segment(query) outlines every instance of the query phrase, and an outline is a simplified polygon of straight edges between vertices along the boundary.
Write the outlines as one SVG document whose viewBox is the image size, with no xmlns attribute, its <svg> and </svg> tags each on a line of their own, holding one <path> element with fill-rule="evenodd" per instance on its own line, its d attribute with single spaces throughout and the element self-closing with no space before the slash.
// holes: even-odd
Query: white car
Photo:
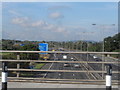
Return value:
<svg viewBox="0 0 120 90">
<path fill-rule="evenodd" d="M 63 55 L 63 59 L 67 59 L 67 55 Z"/>
<path fill-rule="evenodd" d="M 78 64 L 74 64 L 75 69 L 76 68 L 79 68 L 81 66 Z"/>
<path fill-rule="evenodd" d="M 69 63 L 65 63 L 64 66 L 65 67 L 67 67 L 71 65 Z"/>
<path fill-rule="evenodd" d="M 94 59 L 98 58 L 96 57 L 98 56 L 93 56 Z"/>
</svg>

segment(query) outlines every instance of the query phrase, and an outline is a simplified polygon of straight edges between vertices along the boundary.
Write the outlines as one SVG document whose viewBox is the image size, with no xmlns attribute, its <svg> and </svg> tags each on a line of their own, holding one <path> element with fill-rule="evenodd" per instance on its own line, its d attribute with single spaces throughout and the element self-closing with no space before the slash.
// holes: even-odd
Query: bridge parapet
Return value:
<svg viewBox="0 0 120 90">
<path fill-rule="evenodd" d="M 4 58 L 0 60 L 2 62 L 6 62 L 9 64 L 8 67 L 8 81 L 19 81 L 21 82 L 26 81 L 31 82 L 29 81 L 36 82 L 50 82 L 57 83 L 55 82 L 62 83 L 79 83 L 104 84 L 105 82 L 105 75 L 106 73 L 105 64 L 111 64 L 115 67 L 114 68 L 112 72 L 114 74 L 113 83 L 114 84 L 118 84 L 118 79 L 117 75 L 119 74 L 118 68 L 119 68 L 116 64 L 120 64 L 120 62 L 118 61 L 111 61 L 103 59 L 97 58 L 99 57 L 95 58 L 92 56 L 96 56 L 101 54 L 102 57 L 105 57 L 105 55 L 117 55 L 120 53 L 118 52 L 80 52 L 54 51 L 4 51 L 3 49 L 2 53 L 8 53 L 12 55 L 16 55 L 14 58 L 11 58 L 12 56 L 9 58 Z M 50 58 L 46 59 L 39 57 L 40 53 L 48 53 Z M 38 59 L 30 58 L 33 56 L 35 56 L 31 54 L 38 54 Z M 63 55 L 67 55 L 68 57 L 67 59 L 63 59 Z M 66 67 L 63 65 L 66 63 L 70 65 L 71 66 Z M 80 67 L 78 68 L 75 67 L 75 64 L 79 64 Z M 37 65 L 31 68 L 30 65 L 34 65 L 35 64 Z M 67 75 L 72 75 L 71 77 Z M 14 59 L 15 57 L 17 59 Z M 12 65 L 14 66 L 9 66 Z M 1 69 L 2 71 L 2 68 Z"/>
</svg>

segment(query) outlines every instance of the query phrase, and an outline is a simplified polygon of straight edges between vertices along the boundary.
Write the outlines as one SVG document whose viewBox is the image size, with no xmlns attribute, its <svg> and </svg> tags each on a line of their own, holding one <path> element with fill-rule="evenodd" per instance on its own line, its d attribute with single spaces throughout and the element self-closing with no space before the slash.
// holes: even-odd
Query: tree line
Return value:
<svg viewBox="0 0 120 90">
<path fill-rule="evenodd" d="M 103 51 L 103 47 L 104 49 L 104 51 L 109 52 L 119 51 L 120 43 L 119 45 L 120 41 L 120 33 L 117 34 L 112 37 L 111 36 L 104 38 L 104 40 L 100 42 L 83 41 L 80 40 L 76 41 L 25 41 L 15 40 L 11 40 L 7 39 L 9 40 L 3 39 L 1 40 L 0 43 L 2 47 L 1 49 L 0 47 L 0 49 L 5 50 L 26 50 L 39 51 L 38 46 L 39 43 L 48 43 L 49 47 L 49 50 L 53 50 L 51 49 L 58 50 L 68 50 L 75 51 L 73 50 L 86 51 L 90 51 L 99 52 Z"/>
</svg>

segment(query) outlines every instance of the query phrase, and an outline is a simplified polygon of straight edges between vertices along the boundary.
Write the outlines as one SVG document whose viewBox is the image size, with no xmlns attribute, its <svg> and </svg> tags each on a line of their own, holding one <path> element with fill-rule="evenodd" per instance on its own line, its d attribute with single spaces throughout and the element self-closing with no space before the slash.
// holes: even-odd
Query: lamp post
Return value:
<svg viewBox="0 0 120 90">
<path fill-rule="evenodd" d="M 88 71 L 87 69 L 88 76 L 89 74 L 89 67 L 88 62 L 89 58 L 88 57 L 88 53 L 87 54 L 87 67 Z M 87 43 L 86 51 L 88 52 L 90 50 L 88 50 L 89 44 L 89 43 L 86 38 L 86 45 Z M 89 34 L 93 34 L 95 32 L 84 32 L 82 33 L 88 35 Z"/>
<path fill-rule="evenodd" d="M 105 42 L 104 39 L 104 35 L 103 31 L 107 28 L 104 26 L 108 24 L 101 24 L 103 25 L 99 24 L 101 25 L 103 29 L 102 33 L 103 37 L 102 48 L 102 52 L 106 51 L 105 50 L 105 46 L 104 48 L 105 44 L 104 46 Z M 102 65 L 102 71 L 106 70 L 105 69 L 103 62 Z M 105 59 L 103 54 L 102 57 L 102 61 L 105 62 Z M 102 76 L 104 80 L 104 73 L 102 73 Z M 110 24 L 111 26 L 115 26 L 115 24 Z M 96 26 L 98 24 L 93 24 L 91 25 Z"/>
<path fill-rule="evenodd" d="M 84 32 L 82 33 L 87 35 L 90 34 L 94 34 L 94 32 Z M 89 45 L 88 41 L 87 40 L 86 38 L 87 44 L 86 50 L 89 51 L 88 49 Z M 82 46 L 82 45 L 81 44 L 81 46 Z"/>
<path fill-rule="evenodd" d="M 99 24 L 101 25 L 103 29 L 102 33 L 103 37 L 103 43 L 102 48 L 102 52 L 106 51 L 105 50 L 104 43 L 105 45 L 104 40 L 104 32 L 103 31 L 107 28 L 104 26 L 108 24 L 101 24 L 103 25 Z M 115 24 L 110 24 L 111 26 L 115 26 Z M 91 25 L 96 26 L 98 24 L 93 24 Z"/>
</svg>

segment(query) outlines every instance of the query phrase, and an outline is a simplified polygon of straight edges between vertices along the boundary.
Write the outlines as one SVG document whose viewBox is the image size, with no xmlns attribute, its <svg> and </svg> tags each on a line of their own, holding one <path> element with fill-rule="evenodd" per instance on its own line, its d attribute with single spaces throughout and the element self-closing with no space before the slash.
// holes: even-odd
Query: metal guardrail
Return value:
<svg viewBox="0 0 120 90">
<path fill-rule="evenodd" d="M 2 53 L 7 52 L 20 53 L 64 53 L 62 54 L 67 53 L 72 54 L 70 53 L 75 54 L 120 54 L 120 52 L 90 52 L 86 51 L 88 52 L 82 52 L 84 51 L 79 52 L 75 51 L 76 52 L 68 51 L 17 51 L 9 50 L 11 51 L 7 50 L 0 50 L 0 52 L 4 52 Z"/>
<path fill-rule="evenodd" d="M 17 77 L 16 78 L 14 77 L 10 77 L 11 79 L 13 78 L 13 79 L 17 79 L 18 81 L 22 81 L 22 80 L 24 81 L 26 79 L 30 80 L 33 79 L 33 80 L 36 78 L 27 78 L 19 77 L 19 73 L 24 71 L 25 72 L 72 72 L 87 73 L 104 73 L 105 75 L 106 71 L 104 70 L 99 71 L 101 70 L 54 70 L 38 69 L 20 69 L 20 65 L 18 63 L 25 62 L 29 62 L 27 63 L 31 62 L 35 62 L 48 63 L 73 63 L 88 64 L 116 64 L 114 63 L 120 64 L 120 62 L 119 61 L 109 62 L 103 61 L 105 62 L 101 61 L 98 62 L 94 61 L 86 61 L 88 60 L 84 61 L 66 61 L 58 60 L 60 61 L 50 60 L 20 60 L 20 58 L 19 56 L 17 60 L 9 60 L 1 59 L 0 62 L 17 62 L 17 68 L 16 69 L 12 68 L 9 68 L 8 71 L 13 71 L 18 72 L 17 75 Z M 7 50 L 7 51 L 5 50 L 4 50 L 0 51 L 0 52 L 4 53 L 6 52 L 13 53 L 17 53 L 18 56 L 20 52 L 21 53 L 42 53 L 55 54 L 53 53 L 57 54 L 61 54 L 59 53 L 66 54 L 103 54 L 101 55 L 105 54 L 109 55 L 110 54 L 116 54 L 116 55 L 120 54 L 119 52 L 73 52 L 67 51 L 69 52 L 65 51 L 11 51 Z M 49 80 L 47 81 L 51 80 L 49 81 L 53 80 L 57 80 L 57 81 L 61 80 L 66 81 L 64 80 L 68 81 L 72 80 L 70 81 L 75 81 L 75 79 L 50 79 L 40 78 L 40 80 Z M 91 81 L 96 81 L 94 82 L 98 81 L 102 81 L 102 82 L 106 80 L 79 80 L 82 81 L 88 81 L 88 83 Z M 112 73 L 117 74 L 120 72 L 118 71 L 112 71 Z M 114 80 L 115 84 L 117 82 L 118 84 L 118 81 L 116 80 Z M 0 70 L 2 70 L 1 68 Z M 11 81 L 13 81 L 11 80 L 9 80 Z M 16 80 L 13 80 L 14 81 Z"/>
<path fill-rule="evenodd" d="M 8 60 L 0 60 L 2 62 L 38 62 L 45 63 L 43 62 L 48 63 L 89 63 L 93 64 L 91 63 L 96 64 L 103 64 L 101 63 L 106 64 L 115 64 L 116 62 L 105 62 L 99 61 L 100 62 L 90 61 L 62 61 L 58 60 L 60 61 L 56 61 L 50 60 L 51 61 L 39 60 L 10 60 L 6 59 Z M 120 65 L 120 62 L 117 62 L 118 65 L 119 63 Z"/>
<path fill-rule="evenodd" d="M 35 71 L 48 72 L 82 72 L 89 73 L 87 72 L 92 73 L 106 73 L 106 71 L 101 71 L 95 70 L 97 71 L 93 70 L 86 71 L 80 70 L 53 70 L 39 69 L 10 69 L 12 68 L 8 69 L 8 71 L 24 71 L 28 72 L 26 71 L 31 72 L 31 71 L 34 72 L 32 71 L 36 72 Z M 119 71 L 114 71 L 111 73 L 119 73 Z M 0 70 L 2 70 L 1 68 Z"/>
</svg>

